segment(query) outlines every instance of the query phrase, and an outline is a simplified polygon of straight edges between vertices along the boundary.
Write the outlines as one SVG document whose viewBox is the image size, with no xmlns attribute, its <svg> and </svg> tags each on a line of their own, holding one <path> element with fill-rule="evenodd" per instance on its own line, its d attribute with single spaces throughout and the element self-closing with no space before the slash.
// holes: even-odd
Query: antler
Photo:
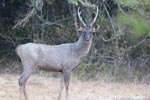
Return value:
<svg viewBox="0 0 150 100">
<path fill-rule="evenodd" d="M 95 14 L 95 19 L 94 17 L 92 24 L 91 22 L 90 26 L 94 26 L 93 25 L 95 22 L 98 16 L 98 9 L 99 11 L 98 7 L 96 8 L 97 10 Z"/>
<path fill-rule="evenodd" d="M 80 7 L 78 7 L 78 16 L 81 22 L 85 27 L 86 25 L 81 16 L 81 11 L 79 11 L 80 9 Z"/>
</svg>

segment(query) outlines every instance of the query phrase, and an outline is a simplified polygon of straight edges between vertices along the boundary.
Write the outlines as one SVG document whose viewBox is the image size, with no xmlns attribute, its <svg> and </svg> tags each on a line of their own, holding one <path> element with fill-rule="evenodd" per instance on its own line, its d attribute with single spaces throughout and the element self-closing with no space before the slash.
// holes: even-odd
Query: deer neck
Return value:
<svg viewBox="0 0 150 100">
<path fill-rule="evenodd" d="M 84 38 L 83 33 L 79 38 L 77 42 L 75 42 L 75 49 L 76 53 L 78 56 L 78 57 L 82 58 L 87 55 L 91 47 L 92 41 L 93 36 L 91 36 L 89 41 L 86 41 Z"/>
</svg>

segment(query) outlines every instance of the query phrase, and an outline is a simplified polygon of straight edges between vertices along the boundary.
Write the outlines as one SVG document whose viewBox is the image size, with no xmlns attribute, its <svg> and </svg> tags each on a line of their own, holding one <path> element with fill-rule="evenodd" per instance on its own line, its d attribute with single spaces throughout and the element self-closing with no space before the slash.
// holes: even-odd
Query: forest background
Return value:
<svg viewBox="0 0 150 100">
<path fill-rule="evenodd" d="M 78 76 L 81 79 L 94 79 L 103 78 L 107 80 L 114 81 L 132 81 L 148 83 L 150 82 L 150 0 L 1 0 L 0 3 L 0 73 L 20 73 L 21 70 L 20 63 L 15 53 L 15 49 L 17 45 L 26 43 L 30 42 L 47 44 L 54 45 L 65 43 L 75 42 L 81 34 L 75 28 L 75 23 L 79 23 L 77 15 L 77 10 L 79 6 L 81 8 L 82 12 L 83 19 L 87 22 L 91 20 L 94 8 L 98 5 L 99 11 L 99 15 L 97 19 L 96 24 L 100 25 L 100 30 L 96 33 L 93 34 L 94 38 L 91 50 L 86 59 L 75 69 L 74 74 Z"/>
</svg>

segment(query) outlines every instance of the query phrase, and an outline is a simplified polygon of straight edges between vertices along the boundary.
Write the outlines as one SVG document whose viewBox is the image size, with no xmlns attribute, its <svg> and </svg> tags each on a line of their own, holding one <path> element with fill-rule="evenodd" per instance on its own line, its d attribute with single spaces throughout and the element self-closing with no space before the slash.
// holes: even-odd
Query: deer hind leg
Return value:
<svg viewBox="0 0 150 100">
<path fill-rule="evenodd" d="M 66 92 L 66 96 L 65 100 L 68 100 L 69 92 L 68 94 L 69 87 L 70 75 L 70 71 L 65 71 L 63 72 L 64 78 L 64 80 Z"/>
<path fill-rule="evenodd" d="M 61 75 L 60 84 L 60 88 L 58 98 L 57 100 L 60 100 L 61 98 L 62 93 L 64 86 L 64 79 L 63 75 Z M 62 74 L 62 73 L 61 72 L 61 74 Z"/>
<path fill-rule="evenodd" d="M 20 93 L 20 100 L 23 100 L 23 95 L 25 98 L 25 100 L 29 100 L 28 99 L 26 91 L 26 83 L 29 77 L 32 72 L 32 70 L 28 68 L 24 67 L 23 73 L 22 74 L 20 78 L 19 79 Z"/>
</svg>

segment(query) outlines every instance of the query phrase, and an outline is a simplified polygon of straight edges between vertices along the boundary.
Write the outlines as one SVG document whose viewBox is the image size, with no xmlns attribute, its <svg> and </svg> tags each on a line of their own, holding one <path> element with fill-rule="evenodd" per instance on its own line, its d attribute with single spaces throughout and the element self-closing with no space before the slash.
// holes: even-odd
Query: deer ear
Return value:
<svg viewBox="0 0 150 100">
<path fill-rule="evenodd" d="M 82 28 L 79 24 L 75 24 L 75 28 L 79 31 L 83 31 L 83 26 Z"/>
<path fill-rule="evenodd" d="M 92 32 L 98 32 L 100 27 L 99 25 L 95 25 L 94 27 L 93 25 Z"/>
</svg>

